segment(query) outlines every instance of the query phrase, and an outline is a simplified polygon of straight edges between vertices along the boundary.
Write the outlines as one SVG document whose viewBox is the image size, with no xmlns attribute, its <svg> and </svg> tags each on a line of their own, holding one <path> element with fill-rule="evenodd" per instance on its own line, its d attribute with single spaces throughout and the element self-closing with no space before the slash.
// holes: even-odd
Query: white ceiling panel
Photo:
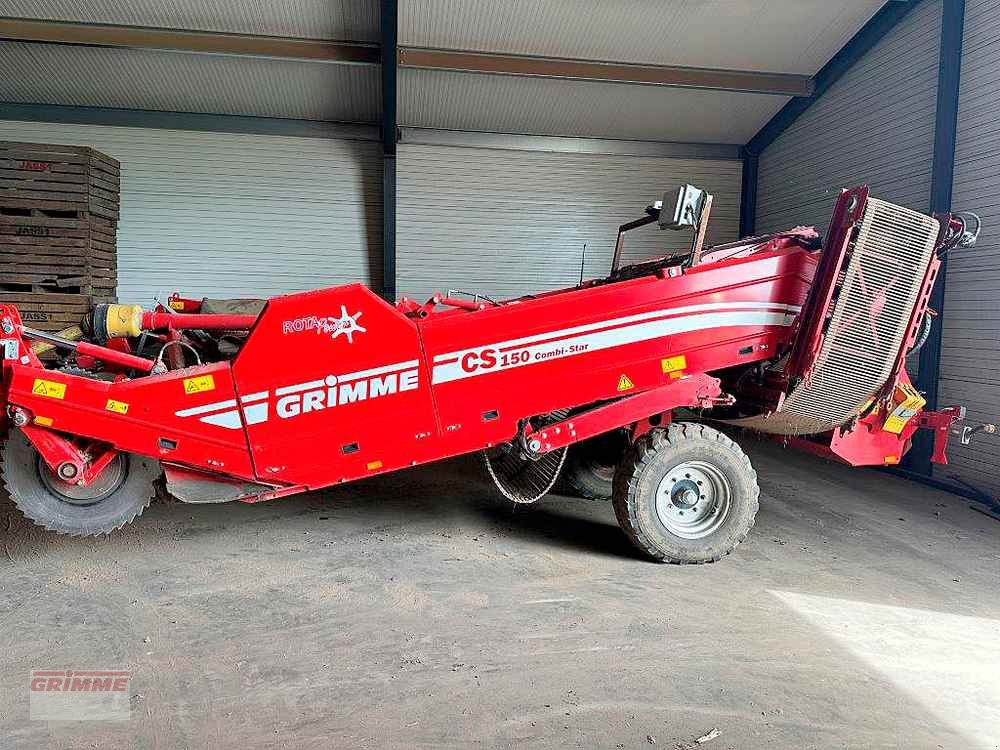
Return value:
<svg viewBox="0 0 1000 750">
<path fill-rule="evenodd" d="M 7 16 L 38 19 L 211 31 L 349 41 L 377 41 L 379 36 L 378 0 L 86 0 L 0 0 L 0 16 Z"/>
<path fill-rule="evenodd" d="M 401 0 L 399 8 L 399 45 L 625 62 L 777 72 L 813 75 L 885 4 L 880 0 Z"/>
<path fill-rule="evenodd" d="M 361 123 L 375 123 L 380 117 L 380 71 L 378 66 L 322 64 L 287 61 L 74 46 L 0 42 L 0 102 L 29 103 L 288 118 Z"/>
<path fill-rule="evenodd" d="M 403 69 L 400 73 L 400 125 L 443 129 L 606 138 L 713 143 L 745 143 L 788 101 L 789 97 L 633 85 Z"/>
</svg>

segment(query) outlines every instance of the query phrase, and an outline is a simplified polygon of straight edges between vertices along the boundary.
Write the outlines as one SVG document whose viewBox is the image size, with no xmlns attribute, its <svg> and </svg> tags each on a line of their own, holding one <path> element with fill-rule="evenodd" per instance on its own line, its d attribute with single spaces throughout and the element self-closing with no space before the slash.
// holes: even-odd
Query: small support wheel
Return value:
<svg viewBox="0 0 1000 750">
<path fill-rule="evenodd" d="M 719 431 L 701 424 L 681 422 L 644 434 L 626 455 L 615 472 L 613 503 L 619 524 L 636 547 L 656 561 L 684 564 L 713 562 L 728 554 L 744 540 L 753 525 L 758 508 L 759 489 L 756 474 L 747 457 L 735 443 Z"/>
<path fill-rule="evenodd" d="M 3 446 L 0 477 L 12 500 L 25 516 L 36 524 L 52 531 L 75 536 L 98 536 L 119 529 L 139 516 L 151 503 L 153 492 L 153 482 L 160 473 L 157 461 L 136 455 L 118 454 L 88 486 L 82 487 L 60 477 L 51 470 L 21 430 L 12 430 Z"/>
</svg>

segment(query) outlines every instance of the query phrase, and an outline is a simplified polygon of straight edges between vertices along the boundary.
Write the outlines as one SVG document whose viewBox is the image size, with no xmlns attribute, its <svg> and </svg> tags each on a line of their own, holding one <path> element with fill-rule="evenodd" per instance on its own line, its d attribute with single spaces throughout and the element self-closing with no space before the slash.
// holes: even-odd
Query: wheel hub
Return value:
<svg viewBox="0 0 1000 750">
<path fill-rule="evenodd" d="M 717 468 L 703 461 L 688 461 L 677 465 L 667 472 L 657 486 L 655 507 L 658 519 L 672 534 L 687 539 L 698 539 L 709 535 L 719 528 L 728 514 L 732 503 L 732 490 L 729 479 Z"/>
<path fill-rule="evenodd" d="M 61 476 L 64 467 L 60 467 L 60 473 L 53 472 L 39 455 L 38 457 L 38 473 L 42 483 L 50 493 L 61 501 L 73 505 L 84 506 L 97 504 L 115 492 L 124 482 L 127 476 L 126 458 L 124 454 L 118 454 L 104 469 L 101 473 L 85 486 L 78 485 L 70 476 L 65 479 Z"/>
</svg>

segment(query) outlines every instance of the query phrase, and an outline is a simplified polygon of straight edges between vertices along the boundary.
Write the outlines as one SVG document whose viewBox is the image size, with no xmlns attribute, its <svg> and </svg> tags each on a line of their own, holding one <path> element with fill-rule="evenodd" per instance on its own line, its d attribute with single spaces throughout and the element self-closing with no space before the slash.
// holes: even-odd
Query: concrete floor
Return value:
<svg viewBox="0 0 1000 750">
<path fill-rule="evenodd" d="M 135 525 L 106 540 L 77 540 L 36 532 L 8 505 L 0 505 L 0 747 L 325 748 L 409 747 L 754 748 L 997 748 L 1000 738 L 1000 523 L 970 509 L 965 501 L 875 472 L 851 470 L 776 447 L 746 441 L 763 486 L 758 526 L 738 552 L 715 565 L 695 567 L 658 566 L 636 558 L 615 525 L 610 505 L 557 497 L 519 509 L 493 501 L 473 459 L 464 459 L 331 491 L 257 506 L 154 505 Z M 129 669 L 133 674 L 130 723 L 29 721 L 27 684 L 30 669 Z M 695 742 L 716 728 L 717 738 Z"/>
</svg>

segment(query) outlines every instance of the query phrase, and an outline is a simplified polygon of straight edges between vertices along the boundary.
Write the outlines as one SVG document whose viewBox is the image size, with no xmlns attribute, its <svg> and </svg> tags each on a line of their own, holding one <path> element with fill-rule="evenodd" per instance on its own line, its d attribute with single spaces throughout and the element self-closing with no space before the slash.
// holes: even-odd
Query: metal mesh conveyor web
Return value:
<svg viewBox="0 0 1000 750">
<path fill-rule="evenodd" d="M 886 383 L 902 343 L 939 231 L 937 219 L 881 200 L 869 199 L 844 275 L 842 287 L 835 302 L 825 338 L 810 378 L 796 386 L 786 398 L 780 410 L 769 414 L 735 420 L 731 423 L 775 434 L 796 435 L 820 433 L 841 425 L 858 414 L 871 397 Z"/>
</svg>

